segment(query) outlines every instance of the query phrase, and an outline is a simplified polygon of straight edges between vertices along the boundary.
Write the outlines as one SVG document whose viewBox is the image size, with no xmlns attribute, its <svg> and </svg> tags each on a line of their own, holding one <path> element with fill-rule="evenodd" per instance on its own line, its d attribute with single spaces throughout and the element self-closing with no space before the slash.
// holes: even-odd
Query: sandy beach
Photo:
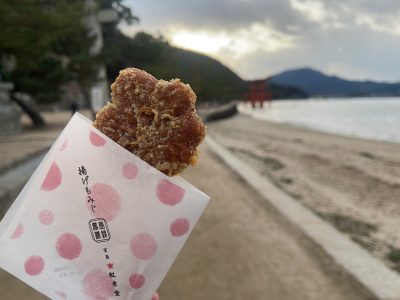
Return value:
<svg viewBox="0 0 400 300">
<path fill-rule="evenodd" d="M 400 235 L 398 231 L 400 224 L 400 207 L 399 203 L 400 183 L 400 144 L 366 140 L 323 133 L 284 124 L 278 124 L 255 120 L 243 115 L 238 115 L 233 118 L 209 124 L 209 134 L 218 142 L 251 165 L 282 189 L 324 219 L 346 234 L 392 268 L 400 271 Z"/>
<path fill-rule="evenodd" d="M 209 195 L 211 200 L 179 256 L 160 287 L 161 300 L 196 300 L 213 299 L 217 300 L 268 299 L 299 300 L 326 299 L 335 300 L 376 299 L 333 262 L 331 258 L 317 247 L 302 232 L 283 217 L 257 192 L 248 185 L 213 153 L 204 144 L 201 149 L 200 165 L 184 172 L 183 177 Z"/>
</svg>

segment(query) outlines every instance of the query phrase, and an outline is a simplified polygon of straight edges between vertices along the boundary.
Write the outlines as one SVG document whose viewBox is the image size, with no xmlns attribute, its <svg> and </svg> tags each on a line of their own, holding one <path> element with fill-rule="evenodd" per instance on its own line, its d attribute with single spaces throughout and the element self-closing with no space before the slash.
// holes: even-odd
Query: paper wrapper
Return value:
<svg viewBox="0 0 400 300">
<path fill-rule="evenodd" d="M 91 121 L 79 114 L 75 114 L 24 188 L 0 224 L 0 267 L 14 275 L 52 299 L 144 299 L 148 300 L 158 288 L 208 202 L 209 197 L 179 177 L 168 177 L 124 149 L 93 127 Z"/>
</svg>

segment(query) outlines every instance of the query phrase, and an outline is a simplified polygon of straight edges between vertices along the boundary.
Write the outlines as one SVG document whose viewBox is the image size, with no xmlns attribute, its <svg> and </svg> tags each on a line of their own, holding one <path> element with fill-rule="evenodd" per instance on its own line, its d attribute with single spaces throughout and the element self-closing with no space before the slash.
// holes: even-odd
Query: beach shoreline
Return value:
<svg viewBox="0 0 400 300">
<path fill-rule="evenodd" d="M 282 190 L 290 195 L 323 219 L 330 223 L 366 249 L 374 256 L 382 260 L 394 270 L 400 271 L 400 234 L 396 233 L 400 225 L 400 205 L 398 205 L 398 197 L 400 190 L 400 144 L 392 142 L 370 140 L 321 132 L 288 124 L 281 124 L 258 120 L 239 114 L 233 118 L 208 124 L 208 132 L 214 139 L 269 179 Z"/>
<path fill-rule="evenodd" d="M 275 101 L 267 108 L 253 108 L 247 103 L 239 103 L 238 110 L 242 113 L 256 119 L 280 123 L 287 123 L 314 130 L 364 139 L 395 142 L 400 144 L 400 135 L 398 129 L 399 116 L 397 112 L 400 108 L 400 98 L 361 98 L 357 99 L 351 98 L 309 99 L 307 100 L 289 100 Z"/>
</svg>

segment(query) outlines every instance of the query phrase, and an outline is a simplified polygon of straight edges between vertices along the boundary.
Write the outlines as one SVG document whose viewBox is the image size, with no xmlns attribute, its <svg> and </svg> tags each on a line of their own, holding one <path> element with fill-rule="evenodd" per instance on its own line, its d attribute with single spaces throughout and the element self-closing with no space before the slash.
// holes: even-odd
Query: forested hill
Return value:
<svg viewBox="0 0 400 300">
<path fill-rule="evenodd" d="M 242 99 L 247 91 L 247 82 L 241 79 L 238 75 L 218 61 L 207 56 L 194 52 L 173 47 L 167 42 L 160 38 L 156 38 L 146 33 L 139 32 L 132 39 L 118 32 L 119 36 L 114 38 L 114 43 L 106 45 L 109 49 L 112 59 L 108 62 L 107 67 L 108 79 L 113 80 L 118 74 L 119 70 L 128 67 L 134 67 L 144 69 L 158 78 L 169 80 L 173 78 L 180 78 L 184 83 L 189 83 L 197 95 L 199 102 L 205 101 L 224 102 L 236 99 Z M 278 98 L 290 97 L 293 90 L 289 88 L 278 86 L 277 91 L 279 91 Z"/>
<path fill-rule="evenodd" d="M 128 67 L 134 67 L 143 69 L 150 73 L 159 79 L 169 80 L 175 78 L 179 78 L 184 82 L 190 84 L 192 88 L 196 93 L 200 101 L 226 101 L 241 98 L 245 92 L 246 84 L 240 77 L 228 68 L 216 60 L 204 55 L 170 46 L 165 40 L 140 32 L 132 38 L 127 37 L 121 34 L 117 41 L 113 46 L 115 51 L 119 52 L 112 61 L 107 64 L 107 70 L 108 76 L 112 81 L 118 74 L 119 70 Z"/>
<path fill-rule="evenodd" d="M 200 100 L 215 101 L 227 101 L 242 98 L 246 88 L 246 84 L 238 75 L 218 61 L 207 56 L 198 53 L 169 46 L 167 46 L 163 52 L 159 64 L 153 65 L 149 68 L 150 72 L 155 74 L 161 78 L 169 79 L 177 77 L 190 84 Z"/>
</svg>

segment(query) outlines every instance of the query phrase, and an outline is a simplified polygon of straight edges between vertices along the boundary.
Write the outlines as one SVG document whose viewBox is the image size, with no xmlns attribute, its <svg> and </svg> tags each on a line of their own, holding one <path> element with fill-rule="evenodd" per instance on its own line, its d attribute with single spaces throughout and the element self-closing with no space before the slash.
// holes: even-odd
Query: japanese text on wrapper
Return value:
<svg viewBox="0 0 400 300">
<path fill-rule="evenodd" d="M 104 242 L 108 242 L 110 240 L 111 236 L 106 220 L 102 218 L 97 218 L 89 220 L 89 227 L 93 240 L 98 243 Z M 114 269 L 114 264 L 111 258 L 110 252 L 107 247 L 102 249 L 105 261 L 106 270 L 109 276 L 112 281 L 112 285 L 114 289 L 114 296 L 120 296 L 120 292 L 118 289 L 117 275 Z M 86 192 L 87 196 L 87 200 L 94 215 L 96 206 L 95 204 L 95 200 L 89 187 L 89 176 L 87 170 L 83 165 L 78 168 L 78 173 L 81 177 L 81 180 Z"/>
<path fill-rule="evenodd" d="M 95 207 L 96 209 L 95 201 L 94 197 L 90 194 L 92 193 L 89 187 L 89 176 L 85 167 L 84 166 L 80 166 L 78 169 L 78 174 L 81 176 L 81 180 L 88 198 L 87 199 L 88 203 L 90 203 L 90 207 L 93 213 L 95 213 Z"/>
</svg>

